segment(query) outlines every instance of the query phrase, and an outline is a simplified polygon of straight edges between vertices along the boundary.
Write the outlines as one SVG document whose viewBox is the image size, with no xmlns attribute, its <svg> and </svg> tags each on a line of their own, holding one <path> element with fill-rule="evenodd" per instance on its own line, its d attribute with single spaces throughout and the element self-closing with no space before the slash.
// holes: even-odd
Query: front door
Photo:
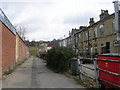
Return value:
<svg viewBox="0 0 120 90">
<path fill-rule="evenodd" d="M 106 42 L 106 53 L 110 53 L 110 42 Z"/>
</svg>

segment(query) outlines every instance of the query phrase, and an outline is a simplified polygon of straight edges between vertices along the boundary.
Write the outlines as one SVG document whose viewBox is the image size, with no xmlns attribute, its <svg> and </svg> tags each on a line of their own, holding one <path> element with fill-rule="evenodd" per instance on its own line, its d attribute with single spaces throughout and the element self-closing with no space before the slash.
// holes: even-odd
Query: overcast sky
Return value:
<svg viewBox="0 0 120 90">
<path fill-rule="evenodd" d="M 110 15 L 111 14 L 114 13 L 114 9 L 113 0 L 0 0 L 0 7 L 4 12 L 9 19 L 13 25 L 22 25 L 26 27 L 26 31 L 27 31 L 26 35 L 27 39 L 32 40 L 46 40 L 44 41 L 50 40 L 64 38 L 64 34 L 66 38 L 67 37 L 72 28 L 78 28 L 82 25 L 87 26 L 89 25 L 89 18 L 94 17 L 95 22 L 99 20 L 99 14 L 101 13 L 101 9 L 108 10 Z"/>
</svg>

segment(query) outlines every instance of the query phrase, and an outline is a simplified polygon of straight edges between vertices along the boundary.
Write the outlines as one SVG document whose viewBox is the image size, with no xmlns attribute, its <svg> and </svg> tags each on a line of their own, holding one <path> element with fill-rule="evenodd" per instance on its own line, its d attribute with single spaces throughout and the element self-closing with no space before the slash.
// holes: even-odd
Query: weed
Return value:
<svg viewBox="0 0 120 90">
<path fill-rule="evenodd" d="M 12 67 L 8 69 L 8 70 L 4 72 L 2 77 L 4 77 L 2 78 L 3 80 L 5 76 L 6 76 L 10 74 L 18 67 L 24 63 L 27 59 L 25 59 L 17 63 Z"/>
<path fill-rule="evenodd" d="M 88 88 L 96 88 L 96 85 L 95 80 L 91 79 L 88 77 L 84 75 L 83 74 L 83 79 L 80 79 L 79 76 L 73 76 L 71 72 L 70 71 L 68 72 L 63 73 L 64 75 L 75 80 L 78 84 L 82 85 Z"/>
</svg>

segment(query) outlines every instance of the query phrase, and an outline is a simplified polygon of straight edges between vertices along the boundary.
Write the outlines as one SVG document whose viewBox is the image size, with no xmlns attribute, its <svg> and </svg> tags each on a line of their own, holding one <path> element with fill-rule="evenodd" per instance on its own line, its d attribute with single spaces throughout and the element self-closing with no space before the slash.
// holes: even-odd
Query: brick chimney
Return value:
<svg viewBox="0 0 120 90">
<path fill-rule="evenodd" d="M 101 14 L 99 15 L 100 19 L 101 20 L 102 20 L 107 17 L 109 16 L 108 10 L 101 10 Z"/>
<path fill-rule="evenodd" d="M 95 23 L 94 20 L 94 18 L 90 18 L 89 24 L 92 25 Z"/>
</svg>

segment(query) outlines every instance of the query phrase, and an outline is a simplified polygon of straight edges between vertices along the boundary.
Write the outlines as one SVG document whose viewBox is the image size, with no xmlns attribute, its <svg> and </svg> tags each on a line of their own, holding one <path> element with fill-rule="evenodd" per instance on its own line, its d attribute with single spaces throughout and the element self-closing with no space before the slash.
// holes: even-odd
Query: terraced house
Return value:
<svg viewBox="0 0 120 90">
<path fill-rule="evenodd" d="M 120 53 L 120 44 L 116 42 L 118 41 L 116 40 L 117 36 L 117 32 L 115 30 L 114 24 L 115 14 L 113 14 L 109 15 L 108 10 L 101 10 L 100 19 L 98 22 L 94 22 L 94 19 L 92 18 L 90 18 L 89 26 L 83 29 L 83 28 L 79 30 L 79 31 L 74 34 L 75 35 L 75 39 L 76 53 L 78 53 L 83 56 L 95 57 L 94 56 L 96 55 L 106 53 Z"/>
<path fill-rule="evenodd" d="M 60 46 L 64 46 L 64 42 L 63 45 L 61 41 L 66 41 L 67 45 L 65 46 L 70 47 L 72 47 L 75 52 L 78 56 L 89 57 L 94 57 L 98 55 L 98 54 L 109 53 L 120 53 L 120 40 L 118 40 L 118 31 L 116 31 L 115 21 L 116 17 L 115 15 L 117 14 L 114 13 L 110 15 L 108 12 L 108 10 L 101 10 L 101 14 L 99 16 L 100 20 L 96 22 L 95 23 L 94 18 L 90 18 L 89 25 L 90 26 L 81 26 L 77 29 L 72 29 L 71 33 L 70 31 L 69 33 L 69 37 L 66 38 L 60 41 Z M 118 17 L 117 19 L 119 20 Z"/>
</svg>

